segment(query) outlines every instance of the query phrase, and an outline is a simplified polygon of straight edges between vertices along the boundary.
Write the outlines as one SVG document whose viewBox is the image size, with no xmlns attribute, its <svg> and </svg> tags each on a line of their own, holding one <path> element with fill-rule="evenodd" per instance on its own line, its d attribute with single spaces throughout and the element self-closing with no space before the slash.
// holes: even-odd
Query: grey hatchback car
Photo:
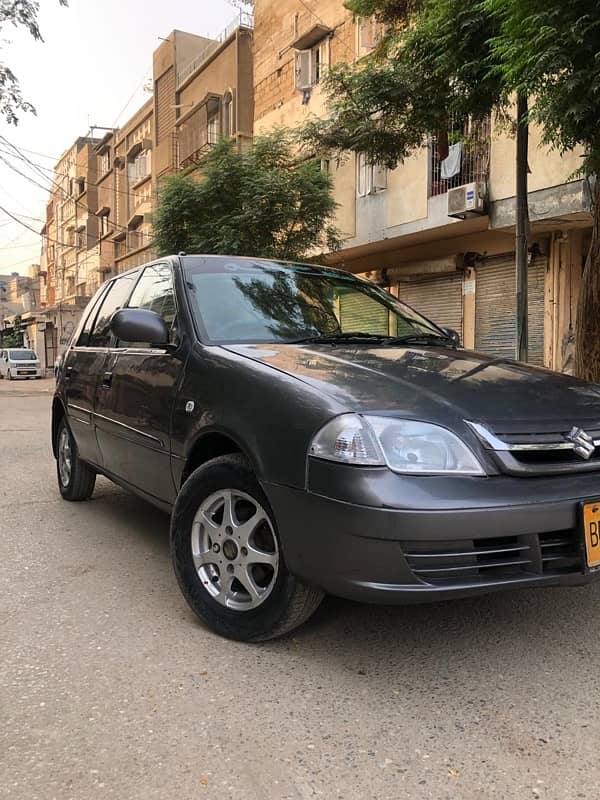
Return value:
<svg viewBox="0 0 600 800">
<path fill-rule="evenodd" d="M 325 593 L 372 603 L 424 602 L 512 588 L 584 584 L 600 576 L 600 388 L 561 374 L 462 350 L 455 334 L 438 326 L 376 286 L 337 270 L 308 265 L 220 256 L 170 256 L 121 275 L 103 285 L 89 305 L 58 369 L 52 421 L 52 438 L 60 492 L 67 501 L 89 499 L 98 473 L 133 491 L 171 514 L 171 549 L 175 572 L 184 596 L 196 614 L 220 635 L 244 641 L 266 640 L 293 629 L 313 614 Z"/>
</svg>

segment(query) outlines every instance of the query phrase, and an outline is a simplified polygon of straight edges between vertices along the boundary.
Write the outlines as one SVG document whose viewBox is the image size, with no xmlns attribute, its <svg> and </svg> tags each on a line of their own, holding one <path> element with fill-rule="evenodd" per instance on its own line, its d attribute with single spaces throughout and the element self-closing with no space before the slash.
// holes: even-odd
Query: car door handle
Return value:
<svg viewBox="0 0 600 800">
<path fill-rule="evenodd" d="M 65 376 L 66 380 L 70 380 L 74 375 L 74 373 L 73 366 L 67 366 L 65 372 Z"/>
<path fill-rule="evenodd" d="M 103 376 L 102 383 L 101 385 L 103 389 L 110 389 L 112 385 L 113 372 L 105 372 Z"/>
</svg>

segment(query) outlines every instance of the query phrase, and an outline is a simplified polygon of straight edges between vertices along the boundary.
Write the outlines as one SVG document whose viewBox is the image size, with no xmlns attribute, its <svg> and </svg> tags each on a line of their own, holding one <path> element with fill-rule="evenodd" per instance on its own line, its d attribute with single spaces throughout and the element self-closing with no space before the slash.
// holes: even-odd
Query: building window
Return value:
<svg viewBox="0 0 600 800">
<path fill-rule="evenodd" d="M 219 122 L 217 114 L 214 114 L 208 118 L 207 129 L 207 141 L 210 146 L 217 144 L 219 135 Z"/>
<path fill-rule="evenodd" d="M 298 51 L 296 55 L 296 88 L 300 91 L 305 91 L 320 83 L 326 74 L 330 64 L 330 39 L 327 37 L 309 49 Z"/>
<path fill-rule="evenodd" d="M 111 154 L 109 149 L 100 155 L 100 175 L 103 176 L 109 172 L 111 168 Z"/>
<path fill-rule="evenodd" d="M 79 250 L 86 248 L 86 227 L 81 227 L 77 229 L 75 237 L 76 248 Z"/>
<path fill-rule="evenodd" d="M 229 89 L 225 94 L 223 100 L 223 136 L 227 138 L 231 137 L 235 131 L 234 108 L 233 92 Z"/>
<path fill-rule="evenodd" d="M 100 216 L 100 237 L 106 236 L 109 232 L 109 220 L 110 212 L 106 212 Z"/>
<path fill-rule="evenodd" d="M 383 24 L 379 22 L 373 16 L 368 18 L 359 18 L 357 25 L 357 54 L 359 58 L 372 52 L 381 40 L 384 34 L 384 28 Z"/>
<path fill-rule="evenodd" d="M 383 191 L 387 189 L 387 170 L 385 166 L 379 163 L 372 164 L 365 153 L 360 153 L 357 157 L 357 192 L 359 196 L 363 197 Z"/>
<path fill-rule="evenodd" d="M 151 174 L 151 150 L 146 150 L 139 153 L 134 160 L 128 164 L 128 180 L 130 185 L 137 183 Z"/>
<path fill-rule="evenodd" d="M 80 195 L 84 193 L 86 188 L 85 179 L 83 178 L 79 178 L 76 180 L 77 194 Z"/>
</svg>

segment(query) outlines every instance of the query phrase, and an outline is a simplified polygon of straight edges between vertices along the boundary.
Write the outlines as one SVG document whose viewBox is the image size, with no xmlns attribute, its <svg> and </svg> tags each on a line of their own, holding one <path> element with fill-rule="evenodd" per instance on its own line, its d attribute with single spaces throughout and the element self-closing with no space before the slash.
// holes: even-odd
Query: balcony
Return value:
<svg viewBox="0 0 600 800">
<path fill-rule="evenodd" d="M 199 163 L 206 154 L 217 142 L 221 134 L 220 113 L 221 98 L 217 95 L 210 94 L 187 116 L 183 118 L 178 128 L 177 136 L 178 142 L 178 163 L 180 169 Z"/>
<path fill-rule="evenodd" d="M 430 176 L 429 196 L 434 197 L 444 194 L 450 189 L 472 182 L 486 182 L 489 174 L 491 131 L 491 120 L 487 118 L 478 122 L 468 120 L 463 123 L 450 123 L 447 134 L 443 136 L 432 136 L 430 143 Z"/>
</svg>

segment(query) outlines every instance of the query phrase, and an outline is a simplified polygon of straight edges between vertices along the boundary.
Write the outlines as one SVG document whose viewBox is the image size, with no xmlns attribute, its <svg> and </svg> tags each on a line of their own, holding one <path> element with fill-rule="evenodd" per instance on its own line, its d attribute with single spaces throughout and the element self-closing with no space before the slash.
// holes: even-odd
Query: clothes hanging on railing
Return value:
<svg viewBox="0 0 600 800">
<path fill-rule="evenodd" d="M 451 179 L 460 173 L 462 165 L 462 142 L 451 145 L 449 148 L 448 156 L 441 163 L 441 178 L 445 180 Z"/>
</svg>

